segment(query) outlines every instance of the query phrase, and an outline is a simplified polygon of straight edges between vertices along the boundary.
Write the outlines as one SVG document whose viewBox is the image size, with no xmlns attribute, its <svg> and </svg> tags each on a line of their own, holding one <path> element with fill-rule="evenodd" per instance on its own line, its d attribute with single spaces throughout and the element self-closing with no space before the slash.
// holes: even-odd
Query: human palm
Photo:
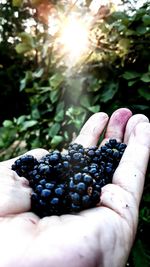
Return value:
<svg viewBox="0 0 150 267">
<path fill-rule="evenodd" d="M 101 145 L 105 143 L 109 138 L 115 138 L 119 141 L 127 143 L 127 147 L 120 163 L 114 174 L 113 183 L 103 187 L 100 199 L 100 204 L 95 208 L 83 211 L 75 215 L 66 215 L 45 217 L 41 219 L 30 211 L 31 199 L 30 201 L 31 190 L 26 179 L 18 176 L 15 172 L 11 170 L 11 166 L 15 159 L 13 159 L 0 163 L 0 197 L 1 201 L 0 206 L 0 267 L 79 267 L 120 267 L 124 266 L 126 262 L 135 237 L 138 218 L 138 210 L 141 197 L 143 191 L 144 179 L 150 152 L 150 125 L 147 118 L 143 115 L 132 115 L 130 110 L 123 108 L 114 112 L 108 121 L 108 115 L 101 112 L 94 115 L 86 122 L 75 142 L 79 143 L 86 147 L 96 145 L 105 127 L 106 128 L 104 140 L 102 141 Z M 33 155 L 38 159 L 48 152 L 42 149 L 35 149 L 27 153 Z"/>
</svg>

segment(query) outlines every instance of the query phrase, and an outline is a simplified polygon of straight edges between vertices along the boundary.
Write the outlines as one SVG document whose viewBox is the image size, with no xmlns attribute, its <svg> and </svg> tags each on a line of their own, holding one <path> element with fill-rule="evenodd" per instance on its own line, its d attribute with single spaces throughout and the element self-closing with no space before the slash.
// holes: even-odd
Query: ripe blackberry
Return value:
<svg viewBox="0 0 150 267">
<path fill-rule="evenodd" d="M 70 163 L 72 167 L 72 173 L 76 173 L 77 172 L 82 171 L 82 170 L 87 164 L 87 160 L 84 153 L 84 149 L 82 145 L 75 143 L 71 144 L 70 144 L 68 148 L 68 154 L 70 157 Z"/>
<path fill-rule="evenodd" d="M 23 176 L 27 178 L 29 177 L 30 170 L 31 171 L 32 171 L 34 167 L 38 162 L 36 158 L 35 158 L 31 155 L 27 155 L 29 154 L 22 156 L 16 160 L 12 166 L 12 170 L 14 170 L 19 176 Z"/>
<path fill-rule="evenodd" d="M 69 157 L 66 155 L 62 155 L 60 152 L 56 151 L 52 151 L 40 159 L 39 161 L 29 173 L 29 175 L 28 179 L 30 182 L 30 186 L 34 189 L 39 180 L 46 179 L 47 181 L 51 181 L 56 180 L 58 184 L 59 183 L 64 180 L 65 181 L 67 176 L 70 174 L 70 168 Z"/>
<path fill-rule="evenodd" d="M 126 147 L 126 144 L 119 142 L 118 143 L 116 139 L 110 139 L 105 145 L 100 148 L 96 146 L 88 148 L 85 149 L 85 153 L 89 163 L 88 168 L 86 172 L 89 172 L 97 182 L 97 183 L 105 185 L 105 184 L 110 183 L 112 182 L 112 178 L 115 171 L 118 165 Z"/>
<path fill-rule="evenodd" d="M 74 152 L 78 152 L 84 154 L 84 149 L 82 145 L 77 143 L 71 143 L 68 147 L 68 151 L 70 155 L 70 151 L 73 150 Z"/>
<path fill-rule="evenodd" d="M 51 179 L 52 178 L 55 176 L 56 179 L 57 177 L 57 180 L 65 180 L 66 176 L 70 174 L 70 168 L 71 170 L 70 161 L 70 156 L 66 154 L 62 154 L 58 151 L 53 151 L 51 152 L 45 156 L 41 158 L 40 162 L 39 160 L 39 164 L 38 168 L 41 176 L 41 168 L 44 169 L 45 167 L 45 172 L 42 173 L 46 175 L 47 176 Z M 47 172 L 46 170 L 47 168 Z"/>
<path fill-rule="evenodd" d="M 85 154 L 87 158 L 89 164 L 90 162 L 99 164 L 101 160 L 101 151 L 97 146 L 93 146 L 85 149 Z"/>
<path fill-rule="evenodd" d="M 68 191 L 69 196 L 70 200 L 70 211 L 71 213 L 78 212 L 82 210 L 90 208 L 96 206 L 100 200 L 100 196 L 101 188 L 92 177 L 90 174 L 80 172 L 73 175 L 73 176 L 69 178 Z"/>
<path fill-rule="evenodd" d="M 109 173 L 107 173 L 107 166 L 104 162 L 104 164 L 100 164 L 92 163 L 90 164 L 88 165 L 90 166 L 86 166 L 83 170 L 83 172 L 84 172 L 91 175 L 91 177 L 95 180 L 97 184 L 101 185 L 101 187 L 112 181 L 112 175 Z"/>
<path fill-rule="evenodd" d="M 119 142 L 118 143 L 116 139 L 110 139 L 109 141 L 105 143 L 105 145 L 101 147 L 101 160 L 105 162 L 109 162 L 113 164 L 113 165 L 115 169 L 118 165 L 125 150 L 126 146 L 126 144 Z"/>
<path fill-rule="evenodd" d="M 31 196 L 31 210 L 37 214 L 41 218 L 45 216 L 55 215 L 59 215 L 63 214 L 67 212 L 67 206 L 66 201 L 67 203 L 66 194 L 66 184 L 64 183 L 58 184 L 54 181 L 48 182 L 45 178 L 45 182 L 43 179 L 38 181 L 40 182 L 35 186 L 34 191 Z"/>
</svg>

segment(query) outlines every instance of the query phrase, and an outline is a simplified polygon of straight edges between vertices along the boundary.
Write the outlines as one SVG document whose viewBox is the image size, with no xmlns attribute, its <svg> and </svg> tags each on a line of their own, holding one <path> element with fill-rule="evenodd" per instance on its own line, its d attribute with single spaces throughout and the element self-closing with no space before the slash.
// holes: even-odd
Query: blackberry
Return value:
<svg viewBox="0 0 150 267">
<path fill-rule="evenodd" d="M 51 152 L 45 156 L 41 158 L 41 159 L 39 162 L 39 168 L 38 166 L 39 171 L 41 171 L 41 167 L 47 169 L 49 168 L 49 170 L 47 173 L 48 177 L 54 177 L 60 180 L 64 179 L 65 181 L 66 176 L 70 174 L 70 168 L 71 170 L 70 161 L 70 156 L 66 154 L 62 154 L 58 151 L 53 151 Z"/>
<path fill-rule="evenodd" d="M 99 164 L 99 165 L 95 163 L 88 164 L 90 165 L 86 167 L 82 170 L 86 173 L 91 175 L 92 177 L 96 182 L 98 184 L 102 187 L 103 186 L 112 181 L 112 172 L 110 173 L 108 172 L 107 167 L 104 162 L 101 162 L 105 164 Z"/>
<path fill-rule="evenodd" d="M 31 195 L 31 210 L 37 214 L 40 218 L 47 216 L 55 215 L 59 215 L 67 213 L 67 208 L 66 189 L 66 184 L 64 183 L 58 184 L 54 181 L 49 182 L 45 180 L 43 184 L 43 180 L 39 180 L 39 183 L 34 187 L 34 191 Z"/>
<path fill-rule="evenodd" d="M 73 175 L 73 176 L 69 178 L 68 190 L 68 194 L 70 199 L 70 211 L 71 213 L 78 212 L 82 210 L 94 207 L 100 200 L 100 196 L 101 188 L 92 177 L 90 174 L 80 172 Z"/>
<path fill-rule="evenodd" d="M 33 169 L 29 172 L 28 179 L 30 183 L 30 185 L 34 190 L 35 186 L 39 183 L 39 180 L 43 180 L 42 181 L 45 179 L 49 182 L 55 180 L 59 183 L 66 180 L 67 176 L 70 175 L 70 167 L 69 158 L 67 155 L 63 155 L 59 152 L 57 151 L 53 151 L 43 157 L 39 160 L 38 164 L 35 165 Z"/>
<path fill-rule="evenodd" d="M 86 159 L 83 146 L 79 144 L 73 143 L 74 144 L 70 144 L 68 148 L 68 154 L 70 157 L 70 163 L 72 167 L 72 173 L 76 173 L 77 172 L 82 171 L 82 170 L 87 164 L 87 159 Z"/>
<path fill-rule="evenodd" d="M 76 152 L 78 152 L 84 154 L 84 149 L 82 145 L 77 143 L 71 143 L 68 147 L 68 151 L 70 155 L 70 151 L 72 150 Z"/>
<path fill-rule="evenodd" d="M 89 164 L 90 163 L 98 163 L 96 164 L 100 163 L 101 159 L 101 151 L 97 146 L 93 146 L 85 149 L 85 154 L 87 158 Z"/>
<path fill-rule="evenodd" d="M 116 139 L 110 139 L 109 141 L 105 143 L 105 145 L 100 148 L 96 147 L 96 146 L 88 148 L 85 149 L 85 153 L 89 164 L 87 172 L 89 172 L 99 184 L 103 184 L 104 185 L 112 182 L 112 178 L 116 168 L 117 168 L 121 158 L 123 154 L 126 147 L 126 144 L 119 142 L 118 143 Z"/>
<path fill-rule="evenodd" d="M 125 150 L 126 146 L 126 144 L 119 142 L 118 143 L 116 139 L 110 139 L 109 141 L 105 143 L 105 145 L 101 147 L 101 160 L 105 162 L 109 162 L 113 164 L 114 169 L 116 169 L 118 165 Z"/>
<path fill-rule="evenodd" d="M 33 155 L 26 155 L 22 156 L 16 160 L 12 166 L 12 170 L 14 170 L 19 176 L 23 176 L 27 178 L 29 178 L 29 174 L 31 170 L 32 171 L 35 165 L 39 163 L 38 162 L 37 159 L 32 156 Z"/>
</svg>

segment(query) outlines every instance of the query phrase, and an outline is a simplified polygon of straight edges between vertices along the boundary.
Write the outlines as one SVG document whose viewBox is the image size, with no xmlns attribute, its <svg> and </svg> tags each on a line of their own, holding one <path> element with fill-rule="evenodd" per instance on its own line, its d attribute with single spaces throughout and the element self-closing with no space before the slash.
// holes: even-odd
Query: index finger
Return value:
<svg viewBox="0 0 150 267">
<path fill-rule="evenodd" d="M 132 195 L 136 202 L 137 206 L 139 205 L 143 191 L 145 176 L 148 164 L 150 152 L 150 123 L 144 122 L 143 123 L 139 123 L 133 130 L 128 143 L 127 147 L 125 151 L 118 167 L 114 175 L 113 180 L 113 184 L 116 184 Z"/>
</svg>

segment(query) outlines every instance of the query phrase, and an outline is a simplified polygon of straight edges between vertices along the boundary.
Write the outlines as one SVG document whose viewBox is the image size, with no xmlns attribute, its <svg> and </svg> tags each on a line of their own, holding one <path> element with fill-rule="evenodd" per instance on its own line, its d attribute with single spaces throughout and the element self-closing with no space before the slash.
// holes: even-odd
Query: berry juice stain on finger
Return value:
<svg viewBox="0 0 150 267">
<path fill-rule="evenodd" d="M 119 109 L 121 110 L 117 110 L 116 113 L 115 111 L 111 118 L 112 124 L 114 125 L 123 126 L 127 123 L 128 119 L 132 116 L 132 112 L 130 110 L 126 109 Z"/>
</svg>

